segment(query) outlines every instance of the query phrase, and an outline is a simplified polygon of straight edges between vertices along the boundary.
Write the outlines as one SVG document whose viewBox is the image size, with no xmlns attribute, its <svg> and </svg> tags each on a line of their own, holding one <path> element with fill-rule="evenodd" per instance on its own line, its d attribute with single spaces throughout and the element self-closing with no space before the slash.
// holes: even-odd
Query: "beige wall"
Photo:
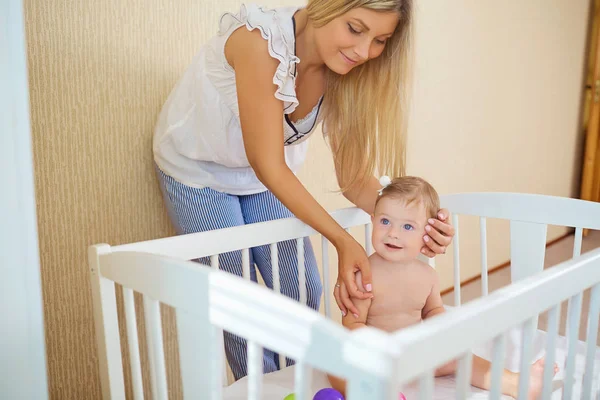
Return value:
<svg viewBox="0 0 600 400">
<path fill-rule="evenodd" d="M 240 0 L 98 2 L 88 1 L 65 4 L 26 2 L 33 136 L 50 388 L 52 399 L 87 399 L 100 397 L 91 304 L 86 265 L 86 246 L 99 242 L 115 244 L 166 236 L 173 234 L 162 206 L 152 168 L 151 131 L 158 112 L 169 91 L 201 43 L 216 31 L 218 18 L 223 11 L 236 9 Z M 588 0 L 468 1 L 418 1 L 416 82 L 409 147 L 409 173 L 425 176 L 443 193 L 462 191 L 505 190 L 576 196 L 581 135 L 576 131 Z M 301 177 L 315 196 L 330 210 L 349 205 L 335 192 L 336 188 L 327 151 L 318 133 L 311 143 L 311 152 Z M 491 243 L 490 264 L 501 263 L 507 259 L 507 238 L 495 237 Z M 169 365 L 175 364 L 172 316 L 166 315 L 165 328 Z M 447 256 L 437 263 L 445 286 L 451 281 Z M 464 277 L 476 274 L 475 252 L 464 266 Z M 169 368 L 172 393 L 180 391 L 175 367 Z M 299 3 L 291 1 L 262 1 L 267 5 Z M 472 232 L 478 228 L 464 223 L 460 226 Z M 465 250 L 471 244 L 466 238 L 460 242 Z M 562 232 L 550 231 L 553 237 Z"/>
</svg>

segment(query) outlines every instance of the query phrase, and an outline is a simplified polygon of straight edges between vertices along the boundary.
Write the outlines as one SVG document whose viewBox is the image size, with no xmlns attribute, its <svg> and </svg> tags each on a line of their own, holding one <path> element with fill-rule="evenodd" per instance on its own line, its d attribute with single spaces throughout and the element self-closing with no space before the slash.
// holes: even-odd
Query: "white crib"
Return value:
<svg viewBox="0 0 600 400">
<path fill-rule="evenodd" d="M 117 246 L 95 245 L 90 248 L 90 265 L 101 378 L 104 399 L 126 398 L 114 283 L 122 285 L 133 394 L 135 399 L 144 398 L 133 291 L 142 293 L 153 398 L 164 399 L 168 397 L 159 302 L 175 307 L 182 383 L 185 398 L 216 399 L 232 398 L 281 399 L 293 391 L 298 399 L 311 399 L 315 391 L 327 385 L 324 372 L 348 378 L 348 399 L 371 399 L 396 398 L 400 389 L 410 398 L 467 398 L 467 393 L 499 399 L 499 386 L 495 384 L 490 393 L 471 389 L 468 383 L 470 350 L 493 361 L 493 375 L 496 379 L 501 368 L 516 364 L 516 369 L 527 371 L 540 340 L 545 341 L 548 361 L 565 359 L 564 388 L 553 388 L 549 373 L 545 377 L 544 398 L 595 398 L 599 396 L 600 352 L 596 345 L 600 307 L 600 250 L 581 255 L 582 228 L 600 230 L 600 204 L 547 196 L 503 193 L 473 193 L 441 196 L 442 205 L 451 211 L 457 234 L 454 240 L 455 304 L 460 305 L 460 242 L 459 215 L 480 216 L 483 297 L 424 323 L 392 335 L 369 328 L 351 332 L 302 305 L 271 291 L 218 270 L 219 253 L 242 250 L 244 277 L 249 278 L 249 248 L 271 244 L 275 292 L 279 292 L 276 242 L 295 239 L 302 250 L 303 238 L 317 233 L 295 218 Z M 490 217 L 510 220 L 512 284 L 487 296 L 487 222 Z M 574 259 L 543 272 L 547 224 L 575 227 Z M 248 339 L 248 377 L 228 386 L 223 372 L 225 368 L 222 340 L 223 329 Z M 263 346 L 296 360 L 296 365 L 262 377 L 262 350 Z M 366 238 L 370 237 L 370 218 L 359 209 L 344 209 L 332 214 L 344 228 L 364 226 Z M 592 288 L 587 328 L 587 345 L 577 338 L 584 290 Z M 432 370 L 451 359 L 461 359 L 461 367 L 456 378 L 433 378 Z M 326 317 L 330 315 L 330 279 L 328 275 L 328 242 L 323 238 L 322 258 Z M 559 306 L 567 298 L 569 302 L 567 338 L 558 337 Z M 303 252 L 298 250 L 300 301 L 306 302 Z M 548 333 L 536 331 L 538 315 L 549 309 Z M 211 256 L 213 269 L 186 261 Z"/>
</svg>

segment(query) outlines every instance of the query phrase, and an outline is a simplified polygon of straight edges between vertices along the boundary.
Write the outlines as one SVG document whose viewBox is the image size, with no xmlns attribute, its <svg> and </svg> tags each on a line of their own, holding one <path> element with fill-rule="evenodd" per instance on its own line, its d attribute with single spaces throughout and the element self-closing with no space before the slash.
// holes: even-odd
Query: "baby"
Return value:
<svg viewBox="0 0 600 400">
<path fill-rule="evenodd" d="M 394 332 L 445 312 L 440 292 L 439 281 L 435 269 L 417 259 L 426 233 L 425 227 L 429 219 L 434 217 L 440 208 L 438 195 L 432 186 L 421 178 L 413 177 L 396 178 L 388 185 L 382 189 L 376 203 L 373 217 L 372 243 L 375 253 L 369 257 L 372 272 L 373 298 L 365 300 L 353 299 L 359 313 L 358 317 L 349 312 L 342 320 L 344 326 L 353 329 L 369 326 L 389 332 Z M 473 356 L 471 385 L 489 391 L 491 383 L 491 363 L 477 356 Z M 529 399 L 536 399 L 541 392 L 543 380 L 543 359 L 539 359 L 531 368 Z M 502 379 L 502 393 L 517 398 L 519 375 L 505 369 Z M 436 376 L 442 376 L 454 373 L 457 367 L 457 362 L 451 362 L 436 370 Z M 345 382 L 337 377 L 328 376 L 332 387 L 344 394 Z M 359 271 L 356 279 L 360 289 L 366 292 L 362 287 Z"/>
</svg>

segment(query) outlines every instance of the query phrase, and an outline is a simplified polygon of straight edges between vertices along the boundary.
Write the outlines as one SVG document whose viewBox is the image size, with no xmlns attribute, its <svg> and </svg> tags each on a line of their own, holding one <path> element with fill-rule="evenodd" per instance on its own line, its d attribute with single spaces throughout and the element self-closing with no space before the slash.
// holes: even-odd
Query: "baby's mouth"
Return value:
<svg viewBox="0 0 600 400">
<path fill-rule="evenodd" d="M 403 248 L 399 246 L 398 246 L 388 243 L 385 244 L 385 245 L 388 249 L 393 250 L 399 250 Z"/>
</svg>

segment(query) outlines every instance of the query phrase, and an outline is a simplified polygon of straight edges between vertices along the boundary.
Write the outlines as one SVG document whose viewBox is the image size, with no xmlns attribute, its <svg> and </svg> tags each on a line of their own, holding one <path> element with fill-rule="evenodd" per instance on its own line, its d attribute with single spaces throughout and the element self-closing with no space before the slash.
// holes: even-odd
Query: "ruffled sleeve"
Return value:
<svg viewBox="0 0 600 400">
<path fill-rule="evenodd" d="M 229 36 L 235 30 L 244 24 L 250 31 L 258 28 L 262 37 L 267 40 L 269 55 L 279 61 L 278 67 L 273 77 L 273 82 L 277 87 L 275 97 L 284 102 L 284 114 L 291 114 L 298 104 L 295 88 L 296 65 L 300 60 L 295 54 L 295 39 L 293 29 L 288 28 L 292 25 L 293 10 L 289 9 L 269 9 L 253 4 L 242 5 L 238 13 L 225 13 L 221 18 L 219 26 L 219 35 Z M 290 10 L 288 14 L 279 10 Z"/>
</svg>

